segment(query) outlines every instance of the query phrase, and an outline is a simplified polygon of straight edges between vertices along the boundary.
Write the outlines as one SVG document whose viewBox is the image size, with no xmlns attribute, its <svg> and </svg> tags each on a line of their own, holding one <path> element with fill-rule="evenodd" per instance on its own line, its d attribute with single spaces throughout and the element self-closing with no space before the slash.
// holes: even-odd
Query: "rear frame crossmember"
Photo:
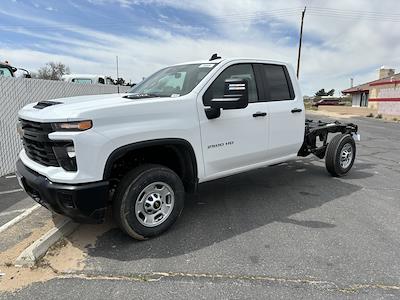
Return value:
<svg viewBox="0 0 400 300">
<path fill-rule="evenodd" d="M 351 134 L 349 135 L 357 134 L 358 126 L 352 123 L 342 123 L 338 121 L 330 122 L 331 123 L 320 121 L 320 120 L 316 122 L 310 119 L 306 119 L 305 124 L 305 134 L 303 143 L 297 155 L 303 157 L 313 154 L 319 158 L 324 158 L 328 144 L 328 133 L 334 133 Z M 322 145 L 317 145 L 317 137 L 321 143 L 322 141 Z"/>
</svg>

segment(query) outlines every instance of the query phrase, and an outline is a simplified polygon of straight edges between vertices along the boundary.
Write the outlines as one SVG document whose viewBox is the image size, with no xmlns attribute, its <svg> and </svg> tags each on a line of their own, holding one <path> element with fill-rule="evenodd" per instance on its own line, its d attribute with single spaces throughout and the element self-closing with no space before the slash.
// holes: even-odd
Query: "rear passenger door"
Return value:
<svg viewBox="0 0 400 300">
<path fill-rule="evenodd" d="M 304 113 L 304 105 L 303 100 L 299 91 L 293 70 L 284 65 L 274 64 L 257 64 L 256 68 L 258 77 L 261 77 L 263 90 L 262 93 L 268 107 L 267 109 L 269 114 L 268 123 L 269 151 L 268 155 L 270 160 L 288 157 L 296 154 L 300 148 L 304 138 L 304 124 L 305 120 Z M 296 85 L 292 83 L 294 81 Z"/>
</svg>

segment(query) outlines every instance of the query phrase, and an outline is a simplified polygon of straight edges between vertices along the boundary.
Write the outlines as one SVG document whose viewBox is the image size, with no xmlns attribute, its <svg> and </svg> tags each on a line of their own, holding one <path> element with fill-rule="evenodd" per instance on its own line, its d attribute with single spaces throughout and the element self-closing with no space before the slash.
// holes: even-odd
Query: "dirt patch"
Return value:
<svg viewBox="0 0 400 300">
<path fill-rule="evenodd" d="M 0 271 L 6 275 L 0 277 L 0 291 L 7 292 L 12 292 L 36 282 L 41 282 L 49 280 L 56 277 L 60 274 L 75 272 L 81 270 L 85 267 L 85 259 L 89 248 L 94 246 L 98 236 L 114 227 L 113 223 L 108 223 L 101 225 L 82 225 L 69 237 L 62 240 L 55 244 L 41 260 L 33 268 L 19 268 L 14 266 L 14 261 L 22 251 L 39 238 L 54 226 L 53 220 L 49 220 L 44 226 L 34 231 L 30 236 L 6 251 L 0 254 Z"/>
<path fill-rule="evenodd" d="M 36 229 L 26 238 L 17 244 L 10 248 L 0 254 L 0 268 L 1 272 L 6 274 L 0 278 L 0 291 L 8 291 L 13 290 L 21 286 L 27 285 L 33 282 L 50 279 L 51 272 L 44 270 L 34 270 L 14 267 L 14 262 L 20 253 L 54 226 L 53 220 L 49 219 L 44 223 L 42 227 Z M 2 238 L 12 235 L 15 230 L 18 230 L 19 226 L 15 226 L 3 234 L 2 233 Z"/>
<path fill-rule="evenodd" d="M 322 110 L 311 110 L 310 113 L 315 114 L 316 114 L 329 117 L 338 118 L 345 118 L 345 119 L 354 117 L 358 117 L 360 115 L 348 114 L 343 114 L 335 112 L 333 112 Z"/>
<path fill-rule="evenodd" d="M 88 249 L 94 246 L 98 237 L 115 226 L 111 223 L 107 223 L 100 225 L 81 225 L 79 229 L 69 237 L 61 241 L 62 245 L 57 244 L 51 248 L 43 259 L 50 267 L 58 273 L 68 273 L 81 270 L 85 267 L 85 258 L 87 257 Z"/>
</svg>

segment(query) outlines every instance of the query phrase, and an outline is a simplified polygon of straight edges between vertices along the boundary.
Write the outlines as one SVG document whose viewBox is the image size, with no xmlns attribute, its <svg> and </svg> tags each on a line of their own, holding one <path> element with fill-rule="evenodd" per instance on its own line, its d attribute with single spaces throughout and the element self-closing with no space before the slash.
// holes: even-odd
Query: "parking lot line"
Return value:
<svg viewBox="0 0 400 300">
<path fill-rule="evenodd" d="M 7 179 L 16 178 L 16 175 L 9 175 L 4 177 Z"/>
<path fill-rule="evenodd" d="M 28 209 L 27 209 L 22 213 L 10 221 L 0 227 L 0 233 L 6 230 L 20 221 L 29 215 L 34 211 L 40 207 L 42 206 L 39 204 L 37 204 L 32 207 Z"/>
<path fill-rule="evenodd" d="M 1 190 L 0 195 L 14 193 L 23 191 L 23 189 L 16 189 L 12 190 L 6 191 L 2 191 Z"/>
<path fill-rule="evenodd" d="M 1 217 L 17 213 L 21 213 L 27 210 L 25 209 L 19 209 L 17 210 L 7 211 L 0 213 L 0 217 Z"/>
</svg>

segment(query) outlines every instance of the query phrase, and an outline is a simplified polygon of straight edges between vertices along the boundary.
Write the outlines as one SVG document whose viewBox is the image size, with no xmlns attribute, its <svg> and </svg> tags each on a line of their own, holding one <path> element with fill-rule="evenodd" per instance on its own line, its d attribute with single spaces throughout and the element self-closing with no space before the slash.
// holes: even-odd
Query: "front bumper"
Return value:
<svg viewBox="0 0 400 300">
<path fill-rule="evenodd" d="M 37 202 L 48 209 L 56 213 L 67 216 L 80 223 L 100 223 L 104 221 L 105 214 L 109 193 L 109 181 L 104 181 L 82 184 L 64 184 L 51 182 L 45 177 L 26 167 L 19 159 L 16 164 L 17 170 L 17 176 L 20 183 L 28 195 L 32 197 Z"/>
</svg>

